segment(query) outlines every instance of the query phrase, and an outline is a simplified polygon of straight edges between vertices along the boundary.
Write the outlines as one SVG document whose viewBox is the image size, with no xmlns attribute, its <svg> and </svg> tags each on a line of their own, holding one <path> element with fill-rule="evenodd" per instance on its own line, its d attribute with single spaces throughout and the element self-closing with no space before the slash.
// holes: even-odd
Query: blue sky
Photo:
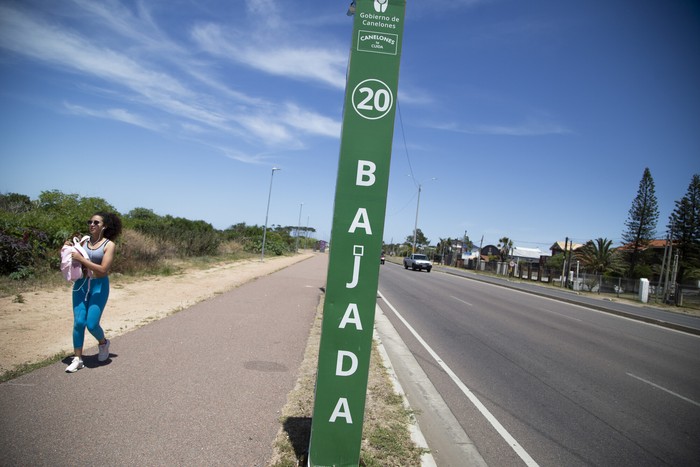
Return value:
<svg viewBox="0 0 700 467">
<path fill-rule="evenodd" d="M 16 192 L 35 198 L 46 189 L 104 198 L 123 213 L 140 206 L 164 215 L 206 220 L 220 230 L 238 222 L 263 225 L 272 166 L 282 168 L 274 176 L 268 224 L 297 225 L 301 206 L 301 224 L 317 228 L 317 238 L 329 238 L 338 161 L 345 77 L 353 20 L 345 15 L 349 1 L 207 0 L 129 1 L 105 0 L 23 1 L 1 0 L 0 9 L 0 193 Z M 474 242 L 496 243 L 501 236 L 513 238 L 517 246 L 545 248 L 567 236 L 578 242 L 604 236 L 618 243 L 645 167 L 650 167 L 661 212 L 657 229 L 661 237 L 675 201 L 684 195 L 693 173 L 700 173 L 700 2 L 684 0 L 588 0 L 579 2 L 503 0 L 408 0 L 384 240 L 399 242 L 413 233 L 418 183 L 422 186 L 418 225 L 434 245 L 439 239 L 467 234 Z"/>
</svg>

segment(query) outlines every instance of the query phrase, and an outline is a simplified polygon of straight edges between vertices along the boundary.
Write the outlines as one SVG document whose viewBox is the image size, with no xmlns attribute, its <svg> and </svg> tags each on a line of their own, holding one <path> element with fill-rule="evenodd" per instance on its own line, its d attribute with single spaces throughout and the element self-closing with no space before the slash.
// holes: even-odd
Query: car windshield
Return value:
<svg viewBox="0 0 700 467">
<path fill-rule="evenodd" d="M 416 254 L 412 257 L 416 260 L 427 260 L 427 256 L 425 255 Z"/>
</svg>

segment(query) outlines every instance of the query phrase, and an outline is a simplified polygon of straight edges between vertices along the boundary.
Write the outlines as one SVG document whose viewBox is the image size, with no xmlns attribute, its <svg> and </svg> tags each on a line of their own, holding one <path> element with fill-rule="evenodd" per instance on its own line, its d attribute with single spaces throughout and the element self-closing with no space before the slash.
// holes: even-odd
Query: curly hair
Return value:
<svg viewBox="0 0 700 467">
<path fill-rule="evenodd" d="M 121 220 L 118 215 L 108 212 L 97 212 L 92 215 L 100 216 L 103 220 L 105 229 L 102 234 L 106 238 L 112 241 L 115 241 L 117 237 L 121 234 L 122 230 L 122 224 Z"/>
</svg>

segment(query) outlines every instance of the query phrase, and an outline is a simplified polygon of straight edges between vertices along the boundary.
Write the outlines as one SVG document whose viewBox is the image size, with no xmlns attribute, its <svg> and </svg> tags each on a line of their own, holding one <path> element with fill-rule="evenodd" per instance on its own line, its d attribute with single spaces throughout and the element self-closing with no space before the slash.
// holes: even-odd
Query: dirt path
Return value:
<svg viewBox="0 0 700 467">
<path fill-rule="evenodd" d="M 108 338 L 120 335 L 231 289 L 256 278 L 269 274 L 310 257 L 313 253 L 304 253 L 291 257 L 276 257 L 267 259 L 262 263 L 256 260 L 248 260 L 218 265 L 207 269 L 189 271 L 174 276 L 154 277 L 132 282 L 112 280 L 110 295 L 101 323 Z M 49 290 L 23 294 L 24 303 L 15 303 L 15 297 L 0 298 L 0 375 L 22 364 L 38 362 L 64 351 L 72 351 L 72 324 L 71 285 L 67 283 L 64 287 Z M 93 337 L 86 333 L 85 349 L 97 346 Z"/>
</svg>

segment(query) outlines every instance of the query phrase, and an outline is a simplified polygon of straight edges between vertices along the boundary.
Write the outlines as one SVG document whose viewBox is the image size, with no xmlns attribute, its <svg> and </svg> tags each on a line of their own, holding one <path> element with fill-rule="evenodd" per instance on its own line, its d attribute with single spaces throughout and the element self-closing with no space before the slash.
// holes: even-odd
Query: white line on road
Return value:
<svg viewBox="0 0 700 467">
<path fill-rule="evenodd" d="M 580 322 L 582 322 L 582 320 L 577 318 L 566 315 L 562 313 L 557 312 L 550 310 L 541 308 L 540 310 L 543 311 L 548 312 L 553 314 L 557 314 L 558 316 L 566 318 Z"/>
<path fill-rule="evenodd" d="M 630 373 L 627 373 L 627 375 L 638 380 L 643 382 L 656 388 L 666 392 L 674 396 L 692 404 L 700 407 L 700 403 L 685 397 L 681 395 L 663 387 L 645 379 Z"/>
<path fill-rule="evenodd" d="M 481 402 L 457 376 L 441 358 L 432 349 L 383 295 L 382 293 L 378 291 L 379 296 L 401 321 L 439 365 L 474 405 L 514 451 L 525 463 L 528 466 L 534 467 L 538 465 L 524 449 L 501 424 Z"/>
<path fill-rule="evenodd" d="M 449 297 L 452 298 L 456 300 L 469 306 L 473 306 L 474 305 L 470 303 L 460 299 L 454 296 Z"/>
</svg>

